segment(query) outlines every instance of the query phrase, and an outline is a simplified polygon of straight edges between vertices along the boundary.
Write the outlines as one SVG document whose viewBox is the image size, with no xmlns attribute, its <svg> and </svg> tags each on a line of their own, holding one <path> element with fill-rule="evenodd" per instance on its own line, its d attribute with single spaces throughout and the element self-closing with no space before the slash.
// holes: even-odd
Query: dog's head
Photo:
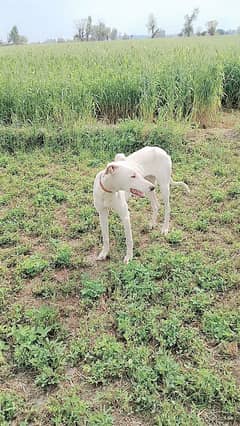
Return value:
<svg viewBox="0 0 240 426">
<path fill-rule="evenodd" d="M 131 192 L 132 194 L 140 197 L 144 197 L 144 193 L 145 194 L 155 189 L 154 185 L 143 177 L 139 172 L 130 167 L 122 161 L 115 161 L 108 164 L 105 170 L 104 177 L 105 175 L 108 179 L 112 189 L 116 191 L 122 190 Z"/>
</svg>

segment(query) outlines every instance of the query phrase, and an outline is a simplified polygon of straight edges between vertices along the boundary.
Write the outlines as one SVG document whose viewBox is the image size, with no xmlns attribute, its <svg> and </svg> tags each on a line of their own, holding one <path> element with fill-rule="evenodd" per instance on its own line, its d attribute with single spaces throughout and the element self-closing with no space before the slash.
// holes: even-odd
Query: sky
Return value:
<svg viewBox="0 0 240 426">
<path fill-rule="evenodd" d="M 194 24 L 195 29 L 201 28 L 203 30 L 207 21 L 215 19 L 219 22 L 218 28 L 227 29 L 235 29 L 240 26 L 240 0 L 149 0 L 145 1 L 141 0 L 70 0 L 0 0 L 0 39 L 6 41 L 9 32 L 13 25 L 17 25 L 20 34 L 26 36 L 30 42 L 34 42 L 43 41 L 47 39 L 62 37 L 66 39 L 71 39 L 75 32 L 75 25 L 76 21 L 91 15 L 95 24 L 101 20 L 108 26 L 117 28 L 119 32 L 131 35 L 147 34 L 146 24 L 150 13 L 153 13 L 157 19 L 158 26 L 164 29 L 169 34 L 178 34 L 183 27 L 184 15 L 189 14 L 194 8 L 198 7 L 200 11 L 197 21 Z"/>
</svg>

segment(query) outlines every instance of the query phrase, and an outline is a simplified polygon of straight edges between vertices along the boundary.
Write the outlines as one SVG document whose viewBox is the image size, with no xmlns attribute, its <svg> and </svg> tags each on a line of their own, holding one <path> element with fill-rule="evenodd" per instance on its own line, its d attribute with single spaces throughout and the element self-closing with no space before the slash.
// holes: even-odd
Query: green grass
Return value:
<svg viewBox="0 0 240 426">
<path fill-rule="evenodd" d="M 46 126 L 58 128 L 83 122 L 93 123 L 97 120 L 114 123 L 124 119 L 142 119 L 147 120 L 184 119 L 204 124 L 212 120 L 221 104 L 229 108 L 239 108 L 240 104 L 239 84 L 240 80 L 239 37 L 221 37 L 185 39 L 177 39 L 92 43 L 77 43 L 49 46 L 30 46 L 4 47 L 0 49 L 0 124 L 18 127 L 24 125 L 28 126 L 34 124 L 37 128 L 34 136 L 37 140 L 38 145 L 44 144 L 45 134 L 41 127 Z M 69 143 L 64 139 L 64 145 Z"/>
<path fill-rule="evenodd" d="M 2 392 L 0 395 L 0 420 L 2 425 L 6 426 L 16 418 L 19 412 L 23 407 L 23 401 L 21 397 L 16 394 L 12 392 Z"/>
<path fill-rule="evenodd" d="M 178 125 L 148 124 L 134 121 L 113 126 L 79 127 L 78 139 L 69 143 L 69 149 L 53 150 L 48 146 L 27 151 L 19 150 L 15 153 L 2 152 L 0 159 L 1 184 L 4 189 L 0 217 L 1 234 L 0 269 L 0 324 L 1 424 L 66 425 L 111 425 L 138 422 L 143 425 L 189 425 L 238 424 L 240 397 L 237 375 L 234 370 L 239 342 L 238 238 L 239 234 L 238 214 L 239 194 L 238 176 L 239 168 L 235 154 L 239 138 L 237 133 L 231 137 L 221 133 L 219 137 L 199 136 L 195 129 L 189 139 Z M 144 200 L 130 199 L 129 204 L 131 212 L 134 240 L 134 260 L 127 266 L 122 264 L 125 248 L 123 230 L 117 215 L 110 216 L 111 259 L 102 263 L 94 262 L 101 245 L 99 221 L 92 203 L 92 187 L 94 176 L 118 150 L 126 152 L 154 142 L 172 154 L 174 165 L 173 176 L 187 182 L 191 190 L 189 196 L 177 189 L 171 190 L 171 232 L 166 238 L 160 234 L 161 224 L 153 231 L 149 230 L 150 205 Z M 29 130 L 23 129 L 26 145 Z M 164 214 L 161 208 L 159 222 Z"/>
</svg>

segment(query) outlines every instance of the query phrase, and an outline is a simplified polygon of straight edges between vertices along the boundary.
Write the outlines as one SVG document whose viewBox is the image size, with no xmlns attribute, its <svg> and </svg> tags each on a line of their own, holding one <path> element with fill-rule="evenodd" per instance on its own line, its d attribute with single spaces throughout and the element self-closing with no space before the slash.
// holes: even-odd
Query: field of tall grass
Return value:
<svg viewBox="0 0 240 426">
<path fill-rule="evenodd" d="M 155 121 L 161 119 L 182 119 L 204 124 L 213 118 L 219 107 L 240 108 L 240 36 L 207 38 L 125 41 L 94 43 L 77 43 L 57 45 L 4 46 L 0 50 L 0 124 L 18 126 L 29 124 L 58 126 L 68 123 L 102 120 L 108 123 L 114 123 L 119 120 L 133 118 Z"/>
</svg>

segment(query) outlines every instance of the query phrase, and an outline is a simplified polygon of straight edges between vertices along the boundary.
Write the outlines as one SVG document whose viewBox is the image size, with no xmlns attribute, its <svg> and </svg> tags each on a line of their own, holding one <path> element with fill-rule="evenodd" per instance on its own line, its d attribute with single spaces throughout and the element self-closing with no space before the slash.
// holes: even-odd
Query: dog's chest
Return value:
<svg viewBox="0 0 240 426">
<path fill-rule="evenodd" d="M 113 204 L 113 195 L 111 194 L 104 194 L 103 201 L 104 208 L 111 208 Z"/>
<path fill-rule="evenodd" d="M 125 192 L 123 191 L 118 191 L 118 192 L 111 194 L 104 194 L 103 198 L 103 202 L 104 208 L 111 208 L 115 209 L 122 205 L 125 199 Z"/>
</svg>

